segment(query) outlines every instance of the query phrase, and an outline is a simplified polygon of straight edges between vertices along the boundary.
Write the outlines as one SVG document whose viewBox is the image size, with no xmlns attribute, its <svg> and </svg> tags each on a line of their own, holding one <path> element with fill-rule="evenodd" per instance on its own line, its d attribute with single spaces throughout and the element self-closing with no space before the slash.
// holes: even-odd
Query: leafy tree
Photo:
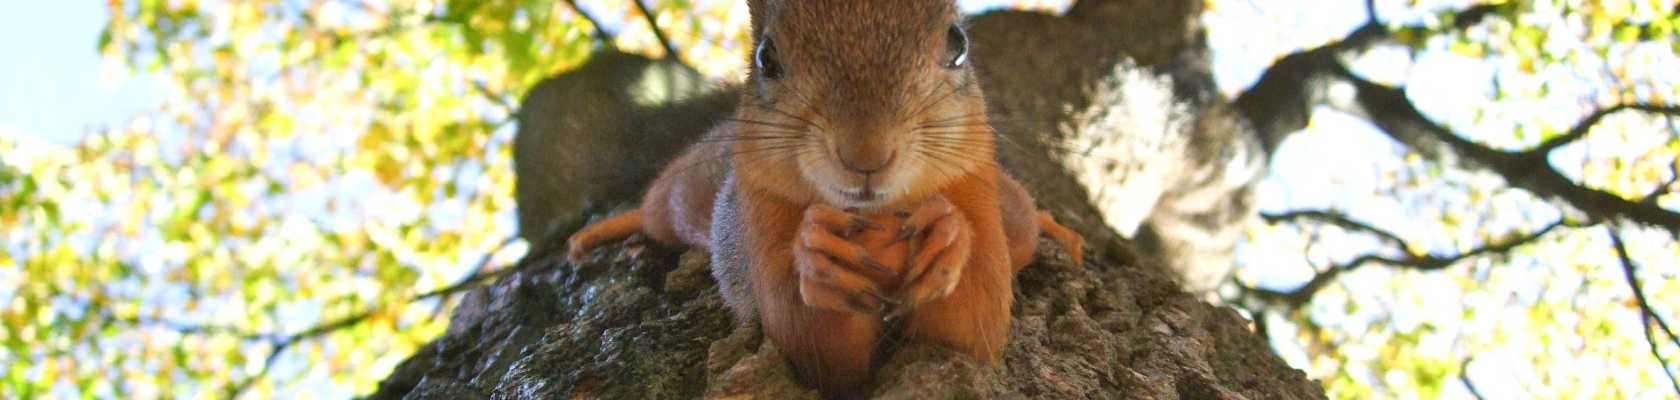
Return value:
<svg viewBox="0 0 1680 400">
<path fill-rule="evenodd" d="M 366 393 L 401 360 L 447 328 L 443 313 L 463 290 L 500 275 L 529 245 L 516 238 L 510 141 L 516 99 L 542 79 L 580 64 L 600 46 L 679 58 L 715 80 L 738 79 L 748 16 L 735 2 L 584 2 L 524 1 L 368 2 L 109 1 L 111 18 L 97 49 L 132 71 L 160 72 L 170 88 L 158 108 L 64 148 L 0 134 L 0 343 L 0 396 L 209 397 L 317 392 Z M 1679 280 L 1680 195 L 1675 194 L 1680 143 L 1679 6 L 1661 1 L 1377 2 L 1368 22 L 1342 37 L 1292 38 L 1287 21 L 1268 25 L 1282 37 L 1255 60 L 1225 60 L 1223 47 L 1254 33 L 1230 19 L 1270 13 L 1231 0 L 1208 1 L 1204 16 L 1218 63 L 1246 63 L 1260 75 L 1254 84 L 1225 83 L 1234 104 L 1253 122 L 1276 172 L 1258 186 L 1262 221 L 1248 224 L 1237 275 L 1220 293 L 1225 301 L 1249 310 L 1282 353 L 1343 398 L 1470 394 L 1492 388 L 1541 397 L 1661 397 L 1680 390 Z M 1337 187 L 1338 182 L 1283 175 L 1283 163 L 1319 157 L 1311 149 L 1365 145 L 1369 164 L 1331 166 L 1376 176 L 1338 199 L 1314 204 L 1271 200 L 1267 192 Z M 1431 86 L 1432 75 L 1376 76 L 1373 64 L 1445 60 L 1481 69 L 1485 85 L 1455 104 L 1421 103 Z M 1338 119 L 1369 122 L 1371 135 L 1322 129 Z M 1053 12 L 1068 5 L 1032 3 Z"/>
<path fill-rule="evenodd" d="M 1372 19 L 1344 37 L 1283 57 L 1236 100 L 1241 107 L 1278 112 L 1255 120 L 1285 125 L 1270 130 L 1267 142 L 1340 140 L 1373 146 L 1372 159 L 1343 166 L 1359 172 L 1316 177 L 1376 181 L 1343 189 L 1343 198 L 1315 205 L 1276 204 L 1249 233 L 1248 249 L 1296 249 L 1293 261 L 1256 256 L 1238 281 L 1253 283 L 1292 267 L 1308 272 L 1303 285 L 1243 290 L 1237 297 L 1284 328 L 1276 339 L 1308 353 L 1296 360 L 1316 376 L 1324 376 L 1332 393 L 1344 397 L 1443 392 L 1478 395 L 1478 385 L 1534 397 L 1650 398 L 1680 391 L 1675 379 L 1680 344 L 1672 325 L 1680 221 L 1676 191 L 1680 78 L 1672 73 L 1680 47 L 1674 40 L 1680 8 L 1661 2 L 1596 2 L 1534 1 L 1464 5 L 1420 4 L 1416 9 L 1366 3 Z M 1371 123 L 1375 141 L 1313 127 L 1293 134 L 1307 120 L 1351 119 Z M 1374 76 L 1372 63 L 1412 62 L 1410 75 Z M 1301 90 L 1302 79 L 1329 85 L 1327 94 Z M 1329 107 L 1317 110 L 1272 105 L 1301 100 Z M 1294 157 L 1315 157 L 1283 149 L 1273 154 L 1274 165 Z M 1469 88 L 1441 84 L 1466 80 L 1442 74 L 1469 74 Z M 1279 185 L 1286 188 L 1335 182 L 1299 180 Z M 1293 94 L 1268 97 L 1293 85 Z"/>
</svg>

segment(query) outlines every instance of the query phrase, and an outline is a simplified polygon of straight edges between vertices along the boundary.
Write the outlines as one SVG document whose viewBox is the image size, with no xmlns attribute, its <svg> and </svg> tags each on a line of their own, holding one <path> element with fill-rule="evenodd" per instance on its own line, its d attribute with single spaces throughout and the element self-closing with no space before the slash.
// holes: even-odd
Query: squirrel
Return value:
<svg viewBox="0 0 1680 400">
<path fill-rule="evenodd" d="M 588 225 L 568 239 L 568 256 L 578 261 L 597 245 L 640 232 L 659 244 L 707 248 L 725 300 L 740 321 L 758 318 L 765 334 L 787 357 L 800 379 L 831 397 L 855 397 L 869 380 L 887 320 L 895 318 L 903 338 L 946 346 L 986 362 L 996 361 L 1008 337 L 1014 275 L 1033 260 L 1041 233 L 1057 242 L 1077 262 L 1083 258 L 1083 239 L 1036 207 L 1026 189 L 998 167 L 985 102 L 969 60 L 969 41 L 953 0 L 881 0 L 825 1 L 749 0 L 754 48 L 737 110 L 668 164 L 643 195 L 639 208 Z"/>
</svg>

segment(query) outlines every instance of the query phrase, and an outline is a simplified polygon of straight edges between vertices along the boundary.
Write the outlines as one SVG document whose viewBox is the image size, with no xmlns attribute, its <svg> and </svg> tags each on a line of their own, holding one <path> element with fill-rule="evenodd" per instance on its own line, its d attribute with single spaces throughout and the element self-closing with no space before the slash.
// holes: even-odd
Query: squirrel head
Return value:
<svg viewBox="0 0 1680 400">
<path fill-rule="evenodd" d="M 994 164 L 993 133 L 986 120 L 985 105 L 969 61 L 969 40 L 955 4 L 950 0 L 751 0 L 754 46 L 750 60 L 751 69 L 743 103 L 734 119 L 733 155 L 737 173 L 745 182 L 797 201 L 823 201 L 839 207 L 881 209 L 920 199 L 957 179 Z"/>
</svg>

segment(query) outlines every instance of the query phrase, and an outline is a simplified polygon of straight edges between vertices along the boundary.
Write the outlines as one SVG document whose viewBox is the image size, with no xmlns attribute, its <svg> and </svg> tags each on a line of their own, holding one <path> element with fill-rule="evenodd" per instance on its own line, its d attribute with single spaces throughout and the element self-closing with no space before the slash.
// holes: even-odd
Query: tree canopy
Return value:
<svg viewBox="0 0 1680 400">
<path fill-rule="evenodd" d="M 398 362 L 447 328 L 447 313 L 463 290 L 498 276 L 530 246 L 517 238 L 510 144 L 518 98 L 544 78 L 577 65 L 602 46 L 679 59 L 719 82 L 740 79 L 749 16 L 739 1 L 429 1 L 108 1 L 110 21 L 93 50 L 133 73 L 156 73 L 169 89 L 156 108 L 63 147 L 0 131 L 0 376 L 0 397 L 288 396 L 297 393 L 367 394 Z M 1209 0 L 1204 17 L 1216 66 L 1240 71 L 1220 85 L 1239 104 L 1291 70 L 1327 73 L 1321 89 L 1330 100 L 1269 141 L 1272 173 L 1258 188 L 1261 209 L 1238 252 L 1239 273 L 1218 296 L 1250 312 L 1284 357 L 1320 380 L 1336 398 L 1501 394 L 1553 397 L 1657 398 L 1680 393 L 1680 241 L 1680 40 L 1680 5 L 1660 0 L 1374 1 L 1349 31 L 1297 36 L 1300 11 L 1229 0 Z M 1069 1 L 1018 1 L 1013 5 L 1057 12 Z"/>
</svg>

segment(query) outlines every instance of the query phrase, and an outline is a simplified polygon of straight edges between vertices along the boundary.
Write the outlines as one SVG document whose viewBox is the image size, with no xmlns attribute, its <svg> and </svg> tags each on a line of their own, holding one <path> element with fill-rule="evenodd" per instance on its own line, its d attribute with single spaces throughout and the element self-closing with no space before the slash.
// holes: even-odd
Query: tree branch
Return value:
<svg viewBox="0 0 1680 400">
<path fill-rule="evenodd" d="M 632 0 L 649 26 L 650 30 L 655 36 L 658 41 L 666 51 L 668 57 L 679 62 L 682 62 L 681 56 L 673 42 L 664 34 L 657 23 L 655 15 L 645 3 L 641 0 Z"/>
<path fill-rule="evenodd" d="M 1656 204 L 1660 196 L 1671 191 L 1674 186 L 1680 182 L 1680 157 L 1670 162 L 1669 169 L 1670 175 L 1669 179 L 1657 186 L 1644 197 L 1640 202 L 1642 204 Z"/>
<path fill-rule="evenodd" d="M 260 339 L 262 335 L 227 326 L 188 323 L 166 318 L 159 317 L 148 319 L 144 319 L 136 317 L 128 317 L 120 318 L 110 317 L 113 320 L 143 328 L 150 326 L 160 327 L 183 334 L 218 335 L 216 334 L 238 336 L 244 339 Z M 102 310 L 101 313 L 108 316 L 112 313 L 107 310 Z"/>
<path fill-rule="evenodd" d="M 1641 313 L 1642 330 L 1650 348 L 1652 354 L 1659 364 L 1659 366 L 1669 378 L 1671 384 L 1677 395 L 1680 395 L 1680 382 L 1669 368 L 1669 361 L 1661 354 L 1659 342 L 1652 332 L 1652 321 L 1655 321 L 1657 325 L 1673 344 L 1680 348 L 1680 337 L 1676 335 L 1669 325 L 1650 304 L 1636 271 L 1636 267 L 1627 250 L 1625 244 L 1614 226 L 1607 227 L 1615 251 L 1620 261 L 1625 278 L 1639 306 Z"/>
<path fill-rule="evenodd" d="M 1367 21 L 1342 39 L 1314 49 L 1294 53 L 1282 58 L 1266 70 L 1256 84 L 1238 96 L 1234 103 L 1252 122 L 1267 151 L 1271 152 L 1285 137 L 1305 127 L 1312 108 L 1326 97 L 1324 84 L 1334 70 L 1341 68 L 1339 59 L 1344 56 L 1361 52 L 1393 38 L 1392 32 L 1378 20 L 1373 1 L 1366 1 Z M 1476 24 L 1497 10 L 1497 5 L 1480 5 L 1470 7 L 1459 13 L 1455 23 L 1455 28 L 1464 29 Z"/>
<path fill-rule="evenodd" d="M 578 15 L 590 23 L 593 29 L 593 34 L 595 38 L 608 48 L 615 47 L 612 40 L 614 36 L 612 33 L 606 31 L 603 25 L 597 19 L 587 12 L 578 4 L 576 0 L 566 0 L 565 3 Z"/>
<path fill-rule="evenodd" d="M 1470 394 L 1472 398 L 1479 400 L 1485 400 L 1486 398 L 1469 375 L 1469 368 L 1476 358 L 1476 354 L 1472 351 L 1467 357 L 1461 359 L 1457 373 L 1457 378 Z M 1452 347 L 1456 349 L 1460 347 L 1461 341 L 1464 337 L 1461 332 L 1454 337 Z"/>
<path fill-rule="evenodd" d="M 1512 152 L 1493 149 L 1470 141 L 1424 117 L 1407 98 L 1402 89 L 1384 86 L 1360 78 L 1343 68 L 1338 68 L 1336 74 L 1356 88 L 1357 105 L 1343 105 L 1346 110 L 1364 115 L 1391 137 L 1426 155 L 1448 164 L 1490 170 L 1502 176 L 1508 184 L 1545 197 L 1558 199 L 1596 219 L 1609 220 L 1627 220 L 1664 229 L 1675 235 L 1680 235 L 1680 214 L 1657 205 L 1635 201 L 1575 183 L 1550 164 L 1546 153 L 1531 151 Z M 1663 110 L 1668 106 L 1659 106 L 1654 109 Z"/>
<path fill-rule="evenodd" d="M 1527 151 L 1512 152 L 1493 149 L 1471 141 L 1428 119 L 1410 102 L 1403 89 L 1370 82 L 1352 73 L 1339 61 L 1340 57 L 1390 39 L 1393 34 L 1373 18 L 1343 40 L 1315 49 L 1286 56 L 1267 70 L 1256 85 L 1240 95 L 1235 103 L 1251 120 L 1269 153 L 1288 135 L 1305 127 L 1313 106 L 1327 103 L 1341 110 L 1365 117 L 1391 137 L 1424 156 L 1449 165 L 1498 173 L 1512 186 L 1546 197 L 1559 200 L 1599 220 L 1625 220 L 1662 228 L 1680 237 L 1680 214 L 1653 204 L 1636 202 L 1573 182 L 1550 164 L 1547 156 L 1550 151 L 1580 138 L 1595 124 L 1607 115 L 1626 110 L 1638 110 L 1669 115 L 1680 115 L 1680 105 L 1626 104 L 1604 108 L 1584 118 L 1567 134 Z M 1465 26 L 1494 13 L 1491 5 L 1466 8 L 1455 25 Z M 1356 91 L 1352 99 L 1330 99 L 1328 87 L 1339 84 L 1352 86 Z"/>
<path fill-rule="evenodd" d="M 496 105 L 503 109 L 503 111 L 509 115 L 516 115 L 518 112 L 518 108 L 510 102 L 504 94 L 491 90 L 482 80 L 474 80 L 472 83 L 475 88 L 482 95 L 490 99 Z"/>
<path fill-rule="evenodd" d="M 1494 14 L 1500 6 L 1496 4 L 1483 4 L 1469 7 L 1457 13 L 1454 19 L 1454 28 L 1461 30 L 1469 28 L 1479 23 L 1488 16 Z"/>
<path fill-rule="evenodd" d="M 370 318 L 384 307 L 374 307 L 324 324 L 315 326 L 296 333 L 285 335 L 276 333 L 264 334 L 242 333 L 242 338 L 246 340 L 265 340 L 274 347 L 264 360 L 262 368 L 228 389 L 228 398 L 236 398 L 260 378 L 265 376 L 281 354 L 290 347 L 298 343 L 330 334 L 340 330 L 354 326 Z M 495 255 L 518 238 L 516 234 L 506 239 L 480 259 L 473 271 L 456 283 L 446 287 L 418 294 L 399 304 L 410 304 L 423 300 L 447 296 L 477 287 L 484 282 L 524 269 L 524 264 L 488 272 L 484 270 Z M 202 326 L 179 324 L 174 324 L 169 326 L 180 327 L 195 332 L 211 333 L 220 332 L 239 332 L 231 328 L 215 326 Z M 176 329 L 185 333 L 190 331 Z"/>
<path fill-rule="evenodd" d="M 270 342 L 274 347 L 264 360 L 262 368 L 257 372 L 252 374 L 229 389 L 228 398 L 236 398 L 260 378 L 265 376 L 282 353 L 291 346 L 301 341 L 321 336 L 352 326 L 365 320 L 374 314 L 374 310 L 366 310 L 351 316 L 337 320 L 327 324 L 317 326 L 289 336 L 271 338 Z"/>
<path fill-rule="evenodd" d="M 1474 358 L 1467 358 L 1461 362 L 1458 378 L 1470 393 L 1472 397 L 1478 400 L 1485 400 L 1486 398 L 1468 376 L 1468 366 Z"/>
<path fill-rule="evenodd" d="M 1576 228 L 1588 226 L 1563 220 L 1559 220 L 1528 234 L 1518 235 L 1496 243 L 1485 244 L 1480 247 L 1451 256 L 1416 255 L 1402 249 L 1403 256 L 1398 258 L 1372 254 L 1362 255 L 1347 263 L 1335 265 L 1314 275 L 1308 282 L 1293 290 L 1279 291 L 1260 288 L 1250 288 L 1253 297 L 1262 301 L 1282 304 L 1290 308 L 1297 308 L 1309 302 L 1316 293 L 1335 281 L 1341 274 L 1353 271 L 1368 264 L 1379 264 L 1424 271 L 1444 269 L 1464 260 L 1488 254 L 1507 253 L 1519 247 L 1533 243 L 1559 228 Z M 1362 228 L 1355 228 L 1381 237 L 1398 239 L 1397 235 L 1366 225 L 1353 222 Z M 1331 223 L 1336 223 L 1337 218 L 1330 218 Z"/>
<path fill-rule="evenodd" d="M 1390 244 L 1399 248 L 1408 254 L 1411 247 L 1409 243 L 1395 234 L 1352 219 L 1344 214 L 1332 211 L 1310 210 L 1298 210 L 1277 214 L 1262 213 L 1262 217 L 1266 222 L 1274 224 L 1281 222 L 1297 222 L 1301 220 L 1315 220 L 1332 224 L 1349 230 L 1365 232 L 1377 236 Z"/>
<path fill-rule="evenodd" d="M 1653 114 L 1661 114 L 1673 116 L 1680 116 L 1680 106 L 1663 105 L 1644 103 L 1634 103 L 1632 104 L 1619 104 L 1614 106 L 1598 109 L 1576 123 L 1566 134 L 1549 139 L 1538 146 L 1528 151 L 1529 153 L 1546 154 L 1560 147 L 1577 141 L 1585 137 L 1592 127 L 1605 117 L 1622 111 L 1635 110 Z"/>
</svg>

